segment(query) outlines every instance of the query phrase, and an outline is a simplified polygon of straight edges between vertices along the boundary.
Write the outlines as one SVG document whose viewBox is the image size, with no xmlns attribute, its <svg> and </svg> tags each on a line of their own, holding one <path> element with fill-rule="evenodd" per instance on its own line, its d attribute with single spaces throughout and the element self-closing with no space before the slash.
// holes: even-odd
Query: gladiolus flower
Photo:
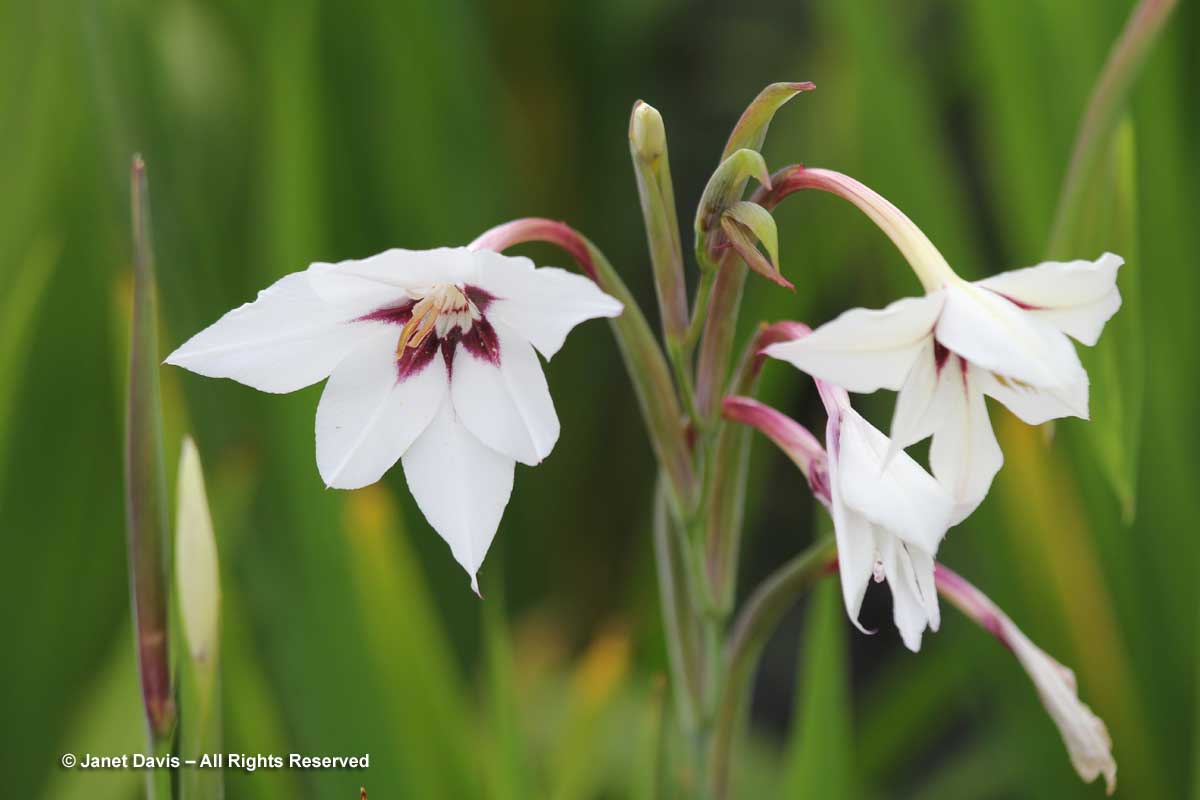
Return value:
<svg viewBox="0 0 1200 800">
<path fill-rule="evenodd" d="M 827 505 L 833 518 L 844 603 L 852 623 L 866 633 L 858 618 L 869 581 L 887 581 L 893 597 L 893 618 L 907 648 L 918 652 L 925 627 L 936 632 L 941 622 L 934 581 L 934 557 L 949 525 L 953 502 L 943 487 L 903 451 L 884 464 L 890 448 L 887 437 L 852 408 L 845 390 L 818 380 L 818 387 L 827 411 L 826 453 L 807 430 L 780 412 L 749 398 L 731 397 L 724 400 L 724 416 L 760 429 L 801 468 L 817 498 Z"/>
<path fill-rule="evenodd" d="M 459 247 L 428 251 L 391 250 L 365 259 L 311 265 L 306 271 L 289 274 L 182 345 L 165 360 L 205 376 L 231 378 L 259 390 L 276 393 L 295 391 L 329 377 L 316 413 L 316 456 L 319 472 L 328 487 L 354 489 L 376 482 L 399 459 L 417 505 L 470 576 L 473 589 L 478 593 L 477 574 L 511 493 L 515 461 L 534 466 L 550 453 L 559 435 L 559 423 L 535 349 L 548 359 L 560 349 L 569 330 L 586 319 L 619 316 L 623 306 L 584 277 L 553 268 L 535 268 L 528 259 Z"/>
<path fill-rule="evenodd" d="M 988 418 L 984 394 L 994 397 L 1030 425 L 1068 416 L 1088 418 L 1088 377 L 1068 336 L 1088 346 L 1095 345 L 1104 326 L 1121 305 L 1115 277 L 1124 260 L 1108 252 L 1095 261 L 1049 262 L 971 283 L 959 278 L 924 234 L 898 208 L 853 179 L 825 170 L 798 170 L 778 184 L 780 194 L 800 188 L 822 188 L 848 198 L 866 212 L 899 246 L 928 292 L 924 297 L 901 299 L 881 310 L 852 309 L 802 339 L 773 345 L 765 353 L 855 393 L 870 393 L 882 388 L 899 391 L 890 432 L 893 453 L 932 435 L 930 462 L 934 475 L 951 489 L 956 505 L 952 523 L 956 524 L 977 508 L 1004 460 Z"/>
</svg>

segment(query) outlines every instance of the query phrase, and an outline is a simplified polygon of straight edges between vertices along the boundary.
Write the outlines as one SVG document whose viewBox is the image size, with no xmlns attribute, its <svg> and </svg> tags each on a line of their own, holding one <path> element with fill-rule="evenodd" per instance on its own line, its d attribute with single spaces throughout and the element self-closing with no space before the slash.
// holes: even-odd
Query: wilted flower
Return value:
<svg viewBox="0 0 1200 800">
<path fill-rule="evenodd" d="M 1105 778 L 1107 793 L 1111 795 L 1116 788 L 1116 764 L 1111 751 L 1112 743 L 1105 724 L 1079 698 L 1074 672 L 1052 658 L 1029 639 L 1004 612 L 974 586 L 940 563 L 936 572 L 937 587 L 948 600 L 990 632 L 1015 655 L 1032 680 L 1044 706 L 1058 728 L 1066 746 L 1073 766 L 1082 779 L 1089 783 L 1102 774 Z"/>
<path fill-rule="evenodd" d="M 1049 262 L 971 283 L 959 278 L 924 234 L 897 208 L 857 181 L 823 169 L 796 173 L 804 188 L 823 188 L 846 197 L 858 205 L 895 240 L 928 292 L 925 297 L 901 299 L 881 310 L 853 309 L 817 329 L 811 336 L 769 347 L 766 353 L 850 391 L 868 393 L 883 388 L 899 391 L 891 428 L 893 452 L 933 435 L 929 461 L 935 475 L 951 489 L 956 505 L 952 523 L 960 522 L 980 504 L 1003 461 L 988 415 L 983 395 L 993 396 L 1030 425 L 1065 416 L 1088 417 L 1088 377 L 1068 336 L 1092 346 L 1122 301 L 1115 282 L 1122 258 L 1107 252 L 1095 261 Z M 796 189 L 784 182 L 781 192 Z"/>
<path fill-rule="evenodd" d="M 559 423 L 535 349 L 548 359 L 559 350 L 569 330 L 586 319 L 620 315 L 623 306 L 585 278 L 556 268 L 535 268 L 530 260 L 461 247 L 426 251 L 391 250 L 362 260 L 312 264 L 306 271 L 289 274 L 182 345 L 165 361 L 211 377 L 227 377 L 266 392 L 292 392 L 328 377 L 316 414 L 316 454 L 319 471 L 328 487 L 351 489 L 374 483 L 400 458 L 409 487 L 427 520 L 448 543 L 478 592 L 476 576 L 511 493 L 514 463 L 537 464 L 550 453 L 559 435 Z"/>
</svg>

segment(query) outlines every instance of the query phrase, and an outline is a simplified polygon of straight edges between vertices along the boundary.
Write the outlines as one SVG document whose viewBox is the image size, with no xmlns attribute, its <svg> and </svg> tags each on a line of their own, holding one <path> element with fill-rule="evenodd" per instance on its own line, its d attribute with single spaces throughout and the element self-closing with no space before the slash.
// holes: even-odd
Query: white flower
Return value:
<svg viewBox="0 0 1200 800">
<path fill-rule="evenodd" d="M 888 459 L 891 448 L 888 438 L 854 410 L 844 389 L 817 381 L 828 415 L 826 439 L 829 505 L 834 524 L 843 595 L 847 611 L 853 623 L 862 630 L 858 617 L 869 580 L 887 580 L 892 594 L 895 623 L 907 648 L 918 651 L 925 626 L 936 632 L 941 622 L 934 580 L 934 557 L 950 523 L 953 501 L 944 488 L 905 452 Z"/>
<path fill-rule="evenodd" d="M 1112 743 L 1105 724 L 1078 696 L 1077 684 L 1073 671 L 1052 658 L 1029 639 L 1005 613 L 977 588 L 945 566 L 938 564 L 936 574 L 937 587 L 949 601 L 991 633 L 1015 655 L 1032 680 L 1044 706 L 1059 730 L 1067 749 L 1072 765 L 1083 780 L 1090 783 L 1102 774 L 1105 778 L 1107 793 L 1111 795 L 1116 787 L 1116 764 L 1111 751 Z"/>
<path fill-rule="evenodd" d="M 548 359 L 559 350 L 569 330 L 588 318 L 619 316 L 623 307 L 586 278 L 556 268 L 535 268 L 530 260 L 462 247 L 425 251 L 390 250 L 363 260 L 313 264 L 305 271 L 288 275 L 187 341 L 165 361 L 211 377 L 227 377 L 266 392 L 291 392 L 329 377 L 316 413 L 316 455 L 319 472 L 328 487 L 351 489 L 374 483 L 400 458 L 411 493 L 428 521 L 449 544 L 455 558 L 471 576 L 472 587 L 511 493 L 515 461 L 534 466 L 550 453 L 559 435 L 559 423 L 535 349 Z"/>
<path fill-rule="evenodd" d="M 881 310 L 852 309 L 803 338 L 770 346 L 765 353 L 853 392 L 868 393 L 883 388 L 899 391 L 891 427 L 893 452 L 933 435 L 929 459 L 934 475 L 948 486 L 956 502 L 951 524 L 957 524 L 977 508 L 1004 460 L 988 418 L 984 394 L 994 397 L 1030 425 L 1065 416 L 1088 417 L 1088 377 L 1068 336 L 1090 347 L 1122 302 L 1114 280 L 1123 259 L 1107 252 L 1095 261 L 1049 262 L 970 283 L 958 278 L 922 235 L 906 227 L 904 243 L 918 242 L 906 254 L 918 253 L 922 263 L 913 262 L 928 292 L 924 297 L 902 299 Z"/>
</svg>

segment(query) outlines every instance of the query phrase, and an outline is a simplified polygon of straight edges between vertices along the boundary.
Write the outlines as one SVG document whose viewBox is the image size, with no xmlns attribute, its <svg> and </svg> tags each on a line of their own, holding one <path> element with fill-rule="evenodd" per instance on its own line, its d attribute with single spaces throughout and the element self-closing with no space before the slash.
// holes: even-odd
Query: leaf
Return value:
<svg viewBox="0 0 1200 800">
<path fill-rule="evenodd" d="M 132 158 L 131 193 L 134 261 L 134 297 L 131 339 L 125 461 L 126 479 L 127 541 L 143 696 L 152 735 L 159 743 L 169 735 L 174 721 L 174 705 L 168 661 L 167 584 L 165 552 L 168 532 L 157 333 L 157 287 L 150 231 L 149 202 L 145 165 L 140 156 Z"/>
<path fill-rule="evenodd" d="M 88 690 L 80 695 L 82 701 L 72 714 L 67 733 L 61 740 L 55 760 L 68 753 L 81 758 L 85 753 L 104 754 L 144 752 L 144 720 L 139 708 L 134 651 L 127 628 L 109 644 L 109 655 L 88 685 Z M 101 769 L 93 770 L 56 768 L 51 770 L 42 795 L 47 800 L 127 800 L 136 796 L 145 779 L 141 771 L 130 769 Z"/>
<path fill-rule="evenodd" d="M 787 747 L 784 769 L 783 797 L 815 797 L 843 800 L 857 795 L 853 767 L 852 714 L 846 634 L 847 628 L 838 581 L 827 580 L 815 587 L 808 611 L 802 642 L 800 675 L 792 730 Z"/>
<path fill-rule="evenodd" d="M 488 592 L 488 600 L 482 604 L 486 659 L 487 684 L 490 716 L 490 731 L 489 796 L 501 800 L 521 800 L 535 795 L 528 768 L 528 747 L 521 725 L 521 717 L 515 677 L 517 666 L 511 646 L 510 633 L 505 618 L 503 591 L 503 584 Z M 503 575 L 503 571 L 493 564 L 494 574 Z"/>
<path fill-rule="evenodd" d="M 1088 258 L 1107 250 L 1122 256 L 1126 263 L 1119 271 L 1118 284 L 1122 297 L 1122 307 L 1109 322 L 1095 348 L 1081 348 L 1081 358 L 1091 379 L 1091 422 L 1086 428 L 1086 438 L 1120 503 L 1124 523 L 1132 523 L 1136 510 L 1137 480 L 1142 431 L 1145 378 L 1145 356 L 1137 236 L 1136 159 L 1134 128 L 1131 119 L 1125 117 L 1118 125 L 1106 155 L 1086 184 L 1074 224 L 1068 228 L 1066 249 Z"/>
<path fill-rule="evenodd" d="M 0 295 L 0 374 L 9 377 L 0 386 L 0 454 L 7 453 L 6 447 L 18 391 L 23 384 L 18 378 L 23 372 L 25 358 L 38 317 L 38 312 L 46 288 L 58 262 L 59 246 L 50 240 L 39 239 L 30 249 L 20 270 L 2 288 Z M 0 486 L 3 486 L 6 461 L 0 457 Z"/>
</svg>

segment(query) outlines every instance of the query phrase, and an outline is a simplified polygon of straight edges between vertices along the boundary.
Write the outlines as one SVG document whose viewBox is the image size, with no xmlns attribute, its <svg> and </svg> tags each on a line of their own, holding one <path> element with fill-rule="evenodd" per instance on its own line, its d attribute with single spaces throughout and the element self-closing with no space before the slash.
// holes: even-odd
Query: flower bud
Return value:
<svg viewBox="0 0 1200 800">
<path fill-rule="evenodd" d="M 667 147 L 665 129 L 661 114 L 653 107 L 639 100 L 635 105 L 631 118 L 629 132 L 632 150 L 637 157 L 647 163 L 653 163 L 665 153 Z"/>
</svg>

